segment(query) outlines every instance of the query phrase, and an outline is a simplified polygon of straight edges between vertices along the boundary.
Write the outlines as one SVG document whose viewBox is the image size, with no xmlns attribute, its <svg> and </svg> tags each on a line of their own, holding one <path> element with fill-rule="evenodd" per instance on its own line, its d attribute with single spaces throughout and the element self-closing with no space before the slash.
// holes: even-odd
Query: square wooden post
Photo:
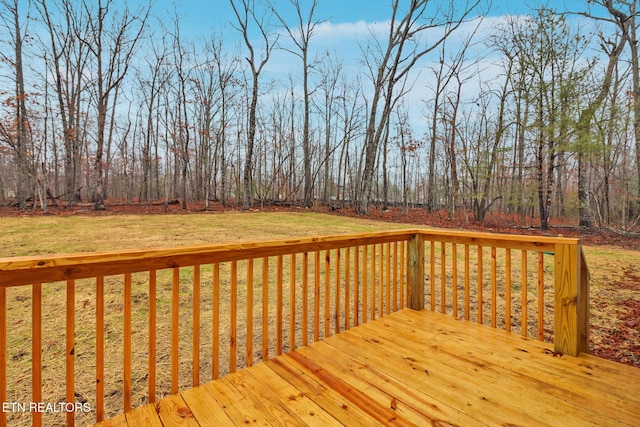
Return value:
<svg viewBox="0 0 640 427">
<path fill-rule="evenodd" d="M 424 236 L 421 234 L 415 234 L 410 237 L 408 244 L 407 269 L 407 299 L 408 307 L 414 310 L 422 310 L 424 307 Z"/>
<path fill-rule="evenodd" d="M 589 332 L 588 306 L 589 302 L 589 278 L 588 271 L 580 244 L 571 244 L 557 243 L 555 247 L 555 288 L 554 311 L 554 344 L 556 352 L 576 356 L 582 352 L 588 352 Z"/>
</svg>

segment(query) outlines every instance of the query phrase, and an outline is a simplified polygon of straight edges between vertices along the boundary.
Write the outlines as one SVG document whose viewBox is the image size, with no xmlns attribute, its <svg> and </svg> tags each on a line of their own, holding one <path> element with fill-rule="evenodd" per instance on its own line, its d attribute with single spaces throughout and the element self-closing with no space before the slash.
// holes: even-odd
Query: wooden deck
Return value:
<svg viewBox="0 0 640 427">
<path fill-rule="evenodd" d="M 637 425 L 640 418 L 640 369 L 585 355 L 576 357 L 554 354 L 553 346 L 433 312 L 406 309 L 235 373 L 108 420 L 98 425 L 161 426 L 186 425 L 391 425 L 534 425 L 538 426 Z"/>
</svg>

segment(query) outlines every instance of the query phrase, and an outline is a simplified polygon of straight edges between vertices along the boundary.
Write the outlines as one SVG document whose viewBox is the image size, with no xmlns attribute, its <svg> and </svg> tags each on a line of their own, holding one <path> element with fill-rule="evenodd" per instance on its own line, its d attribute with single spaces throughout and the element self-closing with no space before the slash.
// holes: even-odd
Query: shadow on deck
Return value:
<svg viewBox="0 0 640 427">
<path fill-rule="evenodd" d="M 429 311 L 403 310 L 215 380 L 102 422 L 98 426 L 247 425 L 430 425 L 581 425 L 636 425 L 640 419 L 640 370 L 585 354 L 575 357 L 554 353 L 553 345 Z"/>
</svg>

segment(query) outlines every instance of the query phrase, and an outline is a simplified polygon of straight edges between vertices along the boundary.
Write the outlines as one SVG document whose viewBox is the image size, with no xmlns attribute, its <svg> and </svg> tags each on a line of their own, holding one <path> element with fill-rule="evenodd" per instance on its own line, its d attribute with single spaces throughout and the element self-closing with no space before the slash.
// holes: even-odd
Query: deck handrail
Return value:
<svg viewBox="0 0 640 427">
<path fill-rule="evenodd" d="M 471 320 L 470 297 L 469 292 L 473 286 L 470 282 L 469 260 L 471 247 L 477 247 L 476 267 L 477 271 L 476 322 L 483 324 L 486 320 L 482 313 L 483 301 L 482 290 L 488 287 L 491 293 L 491 308 L 490 321 L 492 328 L 497 326 L 497 296 L 500 286 L 496 265 L 497 249 L 504 249 L 505 267 L 502 288 L 505 292 L 506 317 L 504 328 L 511 333 L 512 251 L 521 251 L 521 306 L 522 318 L 520 322 L 521 334 L 525 337 L 529 336 L 527 328 L 527 306 L 528 300 L 527 259 L 533 257 L 537 271 L 535 295 L 537 310 L 537 338 L 545 341 L 545 286 L 552 290 L 554 314 L 551 333 L 556 353 L 576 356 L 582 352 L 588 352 L 589 334 L 589 271 L 579 238 L 514 235 L 460 231 L 419 230 L 409 239 L 408 250 L 407 291 L 409 307 L 415 309 L 429 308 L 458 317 L 457 292 L 459 288 L 464 289 L 464 296 L 460 298 L 465 304 L 463 318 Z M 553 257 L 553 279 L 550 285 L 545 283 L 545 254 Z M 483 277 L 482 267 L 484 250 L 489 250 L 491 262 L 489 279 Z M 458 262 L 458 247 L 464 248 L 464 271 L 462 280 L 458 280 L 458 271 L 462 268 Z M 448 294 L 454 300 L 448 305 L 446 299 Z M 425 294 L 430 294 L 430 301 L 425 301 Z M 440 305 L 436 304 L 436 297 L 440 298 Z M 440 290 L 435 284 L 440 279 Z M 441 271 L 435 271 L 438 263 Z M 430 286 L 425 285 L 425 276 Z M 424 270 L 429 266 L 429 274 Z"/>
<path fill-rule="evenodd" d="M 458 302 L 465 304 L 464 315 L 468 321 L 473 314 L 470 305 L 477 304 L 476 320 L 483 324 L 483 288 L 491 289 L 491 326 L 496 327 L 497 295 L 502 288 L 508 300 L 505 329 L 511 332 L 511 251 L 521 252 L 522 274 L 522 335 L 527 336 L 527 263 L 532 252 L 538 267 L 538 338 L 543 340 L 544 324 L 542 317 L 546 276 L 543 254 L 553 254 L 553 337 L 556 352 L 574 355 L 588 351 L 588 268 L 578 239 L 558 237 L 521 236 L 425 229 L 407 229 L 395 231 L 173 248 L 0 258 L 0 402 L 7 401 L 7 334 L 8 290 L 31 286 L 32 315 L 31 342 L 32 402 L 42 401 L 42 356 L 42 326 L 43 291 L 55 283 L 66 283 L 65 334 L 66 400 L 75 403 L 76 330 L 84 326 L 76 324 L 76 290 L 95 289 L 96 349 L 95 420 L 104 419 L 105 277 L 122 276 L 120 288 L 123 295 L 123 410 L 131 410 L 134 392 L 132 374 L 132 290 L 135 285 L 134 274 L 146 273 L 145 290 L 148 294 L 148 403 L 156 399 L 157 354 L 160 350 L 156 345 L 157 296 L 161 286 L 160 271 L 169 271 L 171 313 L 170 393 L 179 390 L 180 343 L 185 331 L 180 330 L 182 285 L 188 281 L 193 341 L 191 355 L 193 386 L 198 385 L 200 375 L 201 321 L 200 299 L 205 266 L 209 266 L 214 305 L 229 304 L 229 313 L 212 310 L 212 377 L 216 378 L 221 372 L 218 362 L 227 356 L 230 370 L 235 370 L 240 345 L 246 350 L 245 366 L 250 366 L 255 358 L 264 360 L 286 348 L 291 349 L 405 307 L 438 309 L 458 316 Z M 228 355 L 221 356 L 220 315 L 230 316 Z M 262 330 L 262 341 L 253 346 L 254 306 L 259 298 L 262 304 L 262 317 L 256 316 Z M 491 278 L 485 279 L 482 254 L 490 250 Z M 42 425 L 42 414 L 34 411 L 32 425 Z M 222 281 L 228 283 L 229 290 L 226 298 L 220 295 Z M 244 305 L 239 306 L 239 282 L 243 282 Z M 472 295 L 471 275 L 475 273 L 477 295 Z M 75 425 L 74 413 L 67 413 L 66 425 Z M 95 285 L 77 285 L 82 279 L 95 279 Z M 503 284 L 497 277 L 501 268 L 507 271 Z M 246 342 L 240 344 L 240 328 L 245 328 Z M 0 411 L 0 425 L 6 425 L 7 414 Z M 193 268 L 187 279 L 180 278 L 186 268 Z M 228 264 L 227 278 L 221 278 L 221 269 Z M 506 266 L 498 265 L 499 256 L 504 256 Z M 478 248 L 474 261 L 471 249 Z M 270 272 L 275 259 L 275 276 Z M 239 325 L 240 313 L 246 313 Z M 240 262 L 245 276 L 239 273 Z M 275 343 L 268 342 L 275 335 Z"/>
<path fill-rule="evenodd" d="M 385 232 L 353 234 L 340 236 L 322 236 L 318 237 L 223 244 L 128 250 L 124 251 L 116 250 L 98 252 L 0 258 L 0 287 L 9 287 L 27 285 L 39 281 L 52 281 L 88 278 L 100 275 L 110 275 L 144 271 L 148 268 L 159 269 L 190 266 L 203 263 L 222 262 L 277 255 L 284 255 L 330 249 L 347 246 L 358 246 L 391 242 L 400 238 L 405 240 L 418 231 Z"/>
</svg>

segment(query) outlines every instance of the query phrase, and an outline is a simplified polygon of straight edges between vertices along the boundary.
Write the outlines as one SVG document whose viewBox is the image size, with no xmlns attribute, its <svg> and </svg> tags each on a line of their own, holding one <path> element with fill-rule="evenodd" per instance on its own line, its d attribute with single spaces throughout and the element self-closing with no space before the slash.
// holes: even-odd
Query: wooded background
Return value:
<svg viewBox="0 0 640 427">
<path fill-rule="evenodd" d="M 484 1 L 442 2 L 419 0 L 390 2 L 386 34 L 371 32 L 369 39 L 361 41 L 357 72 L 341 52 L 314 49 L 314 37 L 326 18 L 315 13 L 319 0 L 282 0 L 278 1 L 228 0 L 235 17 L 225 32 L 191 39 L 181 34 L 185 24 L 177 14 L 159 30 L 153 4 L 129 8 L 125 2 L 73 0 L 0 0 L 0 201 L 24 209 L 47 209 L 47 200 L 67 205 L 91 201 L 96 210 L 104 209 L 107 198 L 136 202 L 179 199 L 185 209 L 194 201 L 248 207 L 267 204 L 348 206 L 365 215 L 372 205 L 447 211 L 467 210 L 480 222 L 490 210 L 538 217 L 544 230 L 551 216 L 571 218 L 583 226 L 606 226 L 630 231 L 640 217 L 640 71 L 637 40 L 637 0 L 593 0 L 574 11 L 534 10 L 528 15 L 491 18 Z M 268 71 L 275 52 L 286 57 L 293 71 L 284 76 Z M 429 77 L 427 86 L 418 84 L 418 75 Z"/>
</svg>

